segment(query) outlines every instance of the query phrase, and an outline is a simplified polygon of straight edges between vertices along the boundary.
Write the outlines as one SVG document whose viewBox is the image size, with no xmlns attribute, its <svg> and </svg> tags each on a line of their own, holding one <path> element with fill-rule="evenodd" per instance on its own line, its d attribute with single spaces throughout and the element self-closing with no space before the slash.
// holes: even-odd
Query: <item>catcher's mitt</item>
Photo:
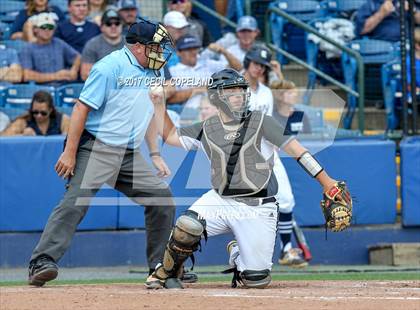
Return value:
<svg viewBox="0 0 420 310">
<path fill-rule="evenodd" d="M 335 184 L 331 189 L 324 193 L 323 198 L 321 201 L 321 207 L 326 221 L 326 225 L 331 231 L 336 232 L 341 231 L 349 227 L 352 217 L 352 199 L 346 185 L 344 181 L 340 181 Z"/>
</svg>

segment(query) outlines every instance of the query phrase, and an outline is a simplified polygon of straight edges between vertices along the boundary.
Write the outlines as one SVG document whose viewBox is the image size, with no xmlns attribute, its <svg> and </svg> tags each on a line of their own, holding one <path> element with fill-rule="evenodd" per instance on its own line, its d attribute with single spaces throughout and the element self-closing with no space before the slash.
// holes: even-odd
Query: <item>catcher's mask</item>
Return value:
<svg viewBox="0 0 420 310">
<path fill-rule="evenodd" d="M 139 22 L 131 25 L 126 36 L 126 42 L 130 44 L 139 43 L 145 45 L 145 54 L 148 60 L 147 68 L 158 71 L 166 64 L 174 49 L 172 39 L 167 30 L 161 23 L 155 23 L 145 20 Z"/>
<path fill-rule="evenodd" d="M 251 113 L 249 110 L 249 102 L 250 94 L 249 85 L 245 78 L 236 71 L 232 69 L 225 69 L 212 75 L 212 82 L 208 87 L 209 100 L 214 105 L 222 110 L 226 115 L 235 120 L 241 121 L 247 117 Z"/>
</svg>

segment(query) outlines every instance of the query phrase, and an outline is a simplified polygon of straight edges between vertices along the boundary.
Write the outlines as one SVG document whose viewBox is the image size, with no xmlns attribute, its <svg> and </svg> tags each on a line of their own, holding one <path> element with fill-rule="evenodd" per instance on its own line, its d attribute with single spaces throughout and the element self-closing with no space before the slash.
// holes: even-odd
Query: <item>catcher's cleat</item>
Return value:
<svg viewBox="0 0 420 310">
<path fill-rule="evenodd" d="M 307 261 L 305 261 L 302 255 L 302 250 L 297 248 L 292 248 L 287 251 L 283 252 L 279 260 L 279 264 L 296 268 L 302 268 L 307 266 L 308 265 Z"/>
<path fill-rule="evenodd" d="M 165 280 L 164 287 L 167 289 L 182 289 L 184 288 L 180 280 L 181 279 L 175 278 L 168 278 Z"/>
<path fill-rule="evenodd" d="M 53 280 L 57 277 L 58 273 L 58 267 L 54 260 L 48 256 L 42 256 L 30 262 L 29 269 L 28 284 L 40 287 L 44 285 L 47 282 Z"/>
<path fill-rule="evenodd" d="M 149 275 L 144 284 L 147 289 L 159 289 L 164 287 L 164 280 L 161 280 L 157 278 L 154 274 L 150 275 Z"/>
<path fill-rule="evenodd" d="M 192 272 L 185 272 L 185 270 L 181 278 L 179 279 L 184 283 L 196 283 L 198 281 L 198 277 L 196 273 Z"/>
</svg>

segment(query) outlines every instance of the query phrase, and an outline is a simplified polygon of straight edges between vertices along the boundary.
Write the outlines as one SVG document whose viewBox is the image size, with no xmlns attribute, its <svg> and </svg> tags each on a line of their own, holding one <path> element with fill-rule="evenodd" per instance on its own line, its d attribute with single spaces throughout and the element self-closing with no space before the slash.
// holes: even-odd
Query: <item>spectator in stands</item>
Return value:
<svg viewBox="0 0 420 310">
<path fill-rule="evenodd" d="M 116 11 L 112 9 L 108 9 L 103 15 L 101 21 L 101 34 L 88 41 L 82 53 L 81 63 L 81 76 L 82 80 L 86 80 L 89 73 L 94 63 L 115 50 L 121 49 L 124 45 L 124 41 L 122 35 L 122 25 L 120 17 Z"/>
<path fill-rule="evenodd" d="M 73 81 L 77 80 L 80 64 L 80 56 L 78 52 L 62 40 L 53 37 L 55 26 L 55 22 L 50 13 L 41 13 L 36 16 L 33 21 L 34 25 L 34 32 L 37 39 L 36 43 L 30 43 L 25 46 L 20 55 L 23 69 L 23 79 L 25 82 L 32 81 L 39 83 L 58 82 L 65 81 Z"/>
<path fill-rule="evenodd" d="M 139 13 L 138 14 L 138 9 L 136 0 L 119 0 L 117 5 L 118 11 L 119 14 L 123 23 L 123 35 L 125 35 L 128 31 L 129 26 L 134 23 L 137 22 Z"/>
<path fill-rule="evenodd" d="M 270 86 L 272 90 L 273 95 L 275 104 L 274 106 L 273 117 L 288 130 L 290 130 L 291 133 L 296 135 L 300 133 L 308 134 L 311 133 L 311 129 L 309 121 L 306 115 L 303 111 L 299 111 L 295 109 L 295 106 L 298 102 L 298 90 L 293 82 L 285 80 L 273 82 Z"/>
<path fill-rule="evenodd" d="M 18 117 L 6 128 L 2 134 L 4 136 L 24 135 L 29 136 L 41 135 L 45 136 L 50 135 L 54 135 L 67 134 L 69 126 L 70 118 L 66 115 L 57 112 L 54 106 L 52 95 L 45 91 L 37 91 L 33 96 L 28 112 Z"/>
<path fill-rule="evenodd" d="M 2 131 L 10 124 L 10 120 L 8 116 L 4 113 L 0 111 L 0 136 L 2 135 Z"/>
<path fill-rule="evenodd" d="M 18 55 L 15 49 L 5 47 L 4 45 L 0 45 L 0 84 L 7 83 L 20 83 L 22 80 L 22 68 L 19 60 Z"/>
<path fill-rule="evenodd" d="M 185 103 L 185 107 L 199 109 L 200 95 L 207 92 L 205 81 L 209 79 L 212 74 L 225 68 L 223 63 L 207 59 L 201 61 L 198 56 L 199 51 L 202 46 L 200 40 L 196 37 L 188 34 L 178 39 L 176 44 L 177 52 L 181 62 L 169 68 L 170 74 L 175 81 L 180 78 L 189 78 L 193 79 L 193 82 L 180 84 L 176 82 L 176 91 L 172 96 L 168 98 L 168 103 Z"/>
<path fill-rule="evenodd" d="M 217 107 L 212 104 L 211 104 L 209 99 L 208 96 L 204 95 L 205 96 L 202 96 L 200 103 L 200 121 L 202 121 L 206 120 L 210 117 L 218 113 Z"/>
<path fill-rule="evenodd" d="M 260 81 L 265 78 L 266 72 L 270 70 L 271 66 L 270 62 L 272 55 L 269 49 L 259 46 L 255 46 L 246 53 L 244 61 L 244 67 L 245 71 L 244 75 L 249 84 L 250 91 L 251 93 L 249 105 L 251 110 L 258 110 L 265 114 L 272 115 L 273 109 L 273 96 L 271 90 Z"/>
<path fill-rule="evenodd" d="M 105 0 L 89 0 L 89 11 L 88 20 L 95 23 L 99 26 L 101 26 L 101 19 L 106 10 L 110 8 L 109 6 L 108 8 L 107 1 Z"/>
<path fill-rule="evenodd" d="M 192 15 L 192 4 L 190 0 L 168 0 L 168 11 L 173 11 L 173 10 L 181 12 L 187 19 L 190 25 L 188 30 L 188 34 L 198 37 L 201 41 L 202 47 L 206 47 L 213 41 L 209 30 L 206 24 L 196 17 Z"/>
<path fill-rule="evenodd" d="M 48 0 L 26 0 L 26 8 L 20 11 L 12 25 L 11 30 L 11 39 L 23 39 L 32 42 L 34 41 L 33 28 L 31 21 L 28 22 L 29 17 L 44 12 L 51 12 L 55 14 L 54 16 L 55 20 L 64 20 L 64 15 L 58 7 L 48 5 Z"/>
<path fill-rule="evenodd" d="M 175 43 L 181 37 L 187 34 L 187 29 L 188 31 L 189 24 L 185 16 L 181 13 L 177 11 L 171 11 L 167 12 L 163 18 L 163 23 L 165 27 L 168 31 L 172 38 Z M 164 68 L 168 68 L 175 65 L 179 62 L 179 58 L 176 53 L 173 53 L 167 64 Z"/>
<path fill-rule="evenodd" d="M 88 0 L 68 0 L 68 10 L 70 15 L 70 19 L 63 21 L 59 23 L 55 32 L 55 36 L 61 39 L 67 43 L 80 53 L 81 53 L 87 41 L 96 36 L 100 34 L 100 28 L 96 24 L 91 22 L 87 20 L 88 10 Z"/>
<path fill-rule="evenodd" d="M 416 88 L 416 93 L 420 93 L 420 27 L 415 28 L 415 56 L 416 60 L 415 64 L 416 70 L 416 84 L 417 90 Z M 410 57 L 407 57 L 407 69 L 408 85 L 411 90 L 411 72 Z"/>
<path fill-rule="evenodd" d="M 365 4 L 360 7 L 357 13 L 356 22 L 356 33 L 360 36 L 366 35 L 373 39 L 383 40 L 395 42 L 400 40 L 400 16 L 399 1 L 393 0 L 367 0 Z M 414 11 L 416 22 L 420 24 L 420 11 L 417 6 L 415 13 Z"/>
<path fill-rule="evenodd" d="M 227 51 L 233 54 L 242 64 L 246 53 L 253 47 L 256 42 L 256 40 L 260 33 L 257 22 L 255 18 L 251 16 L 242 16 L 239 20 L 236 29 L 236 34 L 238 41 L 233 45 L 227 48 Z M 226 58 L 225 60 L 223 56 L 220 60 L 226 62 Z"/>
</svg>

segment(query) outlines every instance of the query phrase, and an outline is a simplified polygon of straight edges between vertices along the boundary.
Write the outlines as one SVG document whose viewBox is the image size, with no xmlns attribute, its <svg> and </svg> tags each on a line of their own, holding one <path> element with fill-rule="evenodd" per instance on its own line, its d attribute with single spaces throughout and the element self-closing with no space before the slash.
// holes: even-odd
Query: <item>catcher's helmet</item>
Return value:
<svg viewBox="0 0 420 310">
<path fill-rule="evenodd" d="M 227 115 L 235 120 L 240 121 L 247 117 L 250 113 L 249 109 L 249 100 L 250 96 L 249 85 L 245 78 L 235 70 L 231 69 L 225 69 L 216 73 L 211 76 L 213 82 L 208 87 L 208 93 L 210 102 L 214 105 L 219 108 Z M 232 107 L 228 97 L 242 95 L 243 98 L 242 107 Z M 230 88 L 240 88 L 243 90 L 239 93 L 224 94 L 224 90 Z"/>
<path fill-rule="evenodd" d="M 253 46 L 246 54 L 244 60 L 244 68 L 247 70 L 251 61 L 265 66 L 271 69 L 271 65 L 270 62 L 272 57 L 272 53 L 269 49 L 262 46 Z"/>
<path fill-rule="evenodd" d="M 131 25 L 126 36 L 126 42 L 130 44 L 139 43 L 145 45 L 148 49 L 148 54 L 146 51 L 146 56 L 148 59 L 148 68 L 154 70 L 160 70 L 166 63 L 172 54 L 174 48 L 172 39 L 167 30 L 162 24 L 152 22 L 142 19 L 141 21 Z"/>
</svg>

